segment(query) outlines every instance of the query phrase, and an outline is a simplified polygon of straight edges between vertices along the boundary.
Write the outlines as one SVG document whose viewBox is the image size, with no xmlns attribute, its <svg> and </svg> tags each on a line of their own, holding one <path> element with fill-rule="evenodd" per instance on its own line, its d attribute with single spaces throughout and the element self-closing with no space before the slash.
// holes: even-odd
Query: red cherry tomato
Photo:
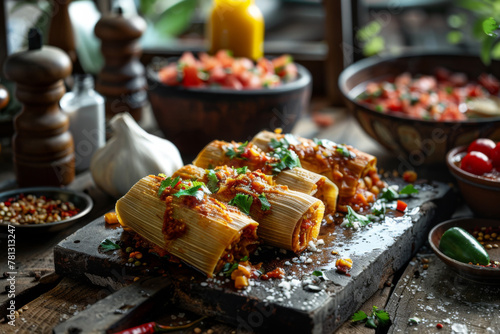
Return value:
<svg viewBox="0 0 500 334">
<path fill-rule="evenodd" d="M 495 95 L 500 91 L 500 82 L 493 75 L 484 73 L 481 75 L 478 80 L 481 85 L 488 90 L 489 93 Z"/>
<path fill-rule="evenodd" d="M 484 153 L 475 151 L 469 153 L 462 159 L 460 167 L 463 170 L 476 175 L 482 175 L 491 171 L 492 169 L 492 163 Z"/>
<path fill-rule="evenodd" d="M 492 151 L 495 147 L 495 142 L 489 139 L 485 138 L 480 138 L 478 139 L 477 139 L 468 146 L 467 152 L 469 153 L 473 151 L 481 152 L 484 153 L 490 159 Z"/>
<path fill-rule="evenodd" d="M 490 157 L 492 162 L 493 167 L 494 167 L 498 170 L 500 170 L 500 142 L 498 143 L 497 143 L 495 148 L 493 149 Z"/>
</svg>

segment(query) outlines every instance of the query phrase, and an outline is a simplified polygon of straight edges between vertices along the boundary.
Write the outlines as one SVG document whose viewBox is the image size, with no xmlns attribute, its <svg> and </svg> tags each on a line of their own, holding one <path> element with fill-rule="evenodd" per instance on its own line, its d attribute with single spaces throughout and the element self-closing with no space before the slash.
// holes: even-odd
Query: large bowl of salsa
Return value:
<svg viewBox="0 0 500 334">
<path fill-rule="evenodd" d="M 339 77 L 339 87 L 344 97 L 346 104 L 365 131 L 380 144 L 392 152 L 405 164 L 415 167 L 428 164 L 444 164 L 446 154 L 451 148 L 469 143 L 478 138 L 483 137 L 500 140 L 500 101 L 498 97 L 500 70 L 499 63 L 486 67 L 477 56 L 440 53 L 419 54 L 385 57 L 371 57 L 353 64 L 346 68 Z"/>
<path fill-rule="evenodd" d="M 311 76 L 308 70 L 285 56 L 274 59 L 262 59 L 256 62 L 245 59 L 233 58 L 229 55 L 221 54 L 212 57 L 202 53 L 196 57 L 187 53 L 177 59 L 161 59 L 149 65 L 147 73 L 149 88 L 148 93 L 155 118 L 164 135 L 178 147 L 185 159 L 194 158 L 207 143 L 215 139 L 243 141 L 250 140 L 254 134 L 264 129 L 271 130 L 282 128 L 284 132 L 290 132 L 296 123 L 307 110 L 311 92 Z"/>
</svg>

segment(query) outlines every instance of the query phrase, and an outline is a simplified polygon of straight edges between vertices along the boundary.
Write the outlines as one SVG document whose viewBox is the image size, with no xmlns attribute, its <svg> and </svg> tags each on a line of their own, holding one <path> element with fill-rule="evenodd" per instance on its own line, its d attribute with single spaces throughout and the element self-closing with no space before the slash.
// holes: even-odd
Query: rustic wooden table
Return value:
<svg viewBox="0 0 500 334">
<path fill-rule="evenodd" d="M 483 285 L 465 280 L 452 272 L 424 246 L 405 268 L 385 282 L 380 282 L 380 290 L 360 308 L 367 312 L 374 306 L 387 309 L 393 323 L 389 328 L 381 331 L 391 333 L 417 331 L 424 333 L 500 333 L 500 287 Z M 0 324 L 0 333 L 51 333 L 54 327 L 113 292 L 109 289 L 92 286 L 72 279 L 61 277 L 54 273 L 53 247 L 60 241 L 80 228 L 113 208 L 114 200 L 95 187 L 88 171 L 77 176 L 70 188 L 87 192 L 94 199 L 94 208 L 86 218 L 65 230 L 52 235 L 16 235 L 16 246 L 16 308 L 23 309 L 13 327 L 5 322 Z M 394 157 L 369 138 L 343 109 L 336 110 L 322 107 L 323 112 L 334 120 L 331 126 L 319 130 L 309 118 L 301 122 L 294 131 L 300 135 L 331 139 L 340 142 L 351 144 L 362 150 L 378 157 L 378 167 L 387 173 L 402 172 L 410 167 L 403 156 Z M 0 191 L 15 187 L 9 148 L 4 145 L 0 155 Z M 158 317 L 158 322 L 169 325 L 181 324 L 196 320 L 196 315 L 174 308 L 164 310 Z M 192 333 L 197 327 L 206 332 L 233 333 L 236 329 L 206 318 L 203 322 L 179 333 Z M 452 178 L 443 167 L 428 168 L 420 166 L 413 166 L 422 178 L 434 179 L 452 183 Z M 0 273 L 7 271 L 7 252 L 6 233 L 0 233 Z M 336 333 L 374 333 L 372 329 L 346 322 Z M 449 203 L 457 207 L 454 217 L 470 216 L 471 212 L 462 203 Z M 9 301 L 6 293 L 0 293 L 0 318 L 5 316 Z M 422 319 L 419 325 L 410 326 L 408 320 L 415 317 Z M 0 278 L 0 285 L 7 286 L 8 282 L 5 278 Z M 440 331 L 436 327 L 438 322 L 444 326 Z"/>
</svg>

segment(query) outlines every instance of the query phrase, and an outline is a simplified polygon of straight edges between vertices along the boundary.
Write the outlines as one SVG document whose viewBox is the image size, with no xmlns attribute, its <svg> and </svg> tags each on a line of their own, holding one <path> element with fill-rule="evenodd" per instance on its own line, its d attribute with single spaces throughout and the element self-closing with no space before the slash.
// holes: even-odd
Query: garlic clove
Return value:
<svg viewBox="0 0 500 334">
<path fill-rule="evenodd" d="M 121 197 L 141 178 L 150 174 L 164 173 L 170 175 L 184 165 L 177 147 L 167 140 L 148 133 L 140 127 L 128 113 L 122 113 L 113 117 L 110 122 L 114 134 L 107 144 L 96 152 L 92 159 L 90 168 L 95 184 L 107 193 L 115 197 Z"/>
</svg>

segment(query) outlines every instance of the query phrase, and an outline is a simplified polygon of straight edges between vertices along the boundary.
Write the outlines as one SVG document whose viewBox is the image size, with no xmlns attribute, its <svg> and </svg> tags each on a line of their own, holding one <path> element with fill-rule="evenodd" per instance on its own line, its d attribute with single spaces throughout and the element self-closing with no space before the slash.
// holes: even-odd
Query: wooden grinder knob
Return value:
<svg viewBox="0 0 500 334">
<path fill-rule="evenodd" d="M 129 112 L 136 121 L 140 120 L 143 108 L 147 101 L 145 70 L 139 59 L 142 52 L 139 41 L 146 28 L 146 23 L 140 16 L 125 17 L 118 6 L 116 13 L 101 18 L 97 23 L 94 29 L 95 34 L 101 41 L 101 50 L 106 63 L 97 78 L 95 89 L 106 98 L 106 115 L 108 119 L 120 112 Z"/>
<path fill-rule="evenodd" d="M 16 97 L 23 105 L 21 112 L 14 118 L 14 126 L 15 132 L 13 139 L 14 164 L 18 185 L 22 187 L 49 185 L 55 186 L 69 184 L 74 178 L 74 149 L 72 136 L 68 130 L 69 126 L 68 118 L 59 108 L 59 101 L 66 91 L 62 79 L 70 75 L 72 68 L 71 61 L 67 54 L 58 48 L 48 46 L 42 47 L 42 37 L 38 29 L 30 29 L 29 34 L 29 50 L 11 55 L 6 61 L 4 67 L 4 72 L 7 78 L 16 82 Z"/>
</svg>

